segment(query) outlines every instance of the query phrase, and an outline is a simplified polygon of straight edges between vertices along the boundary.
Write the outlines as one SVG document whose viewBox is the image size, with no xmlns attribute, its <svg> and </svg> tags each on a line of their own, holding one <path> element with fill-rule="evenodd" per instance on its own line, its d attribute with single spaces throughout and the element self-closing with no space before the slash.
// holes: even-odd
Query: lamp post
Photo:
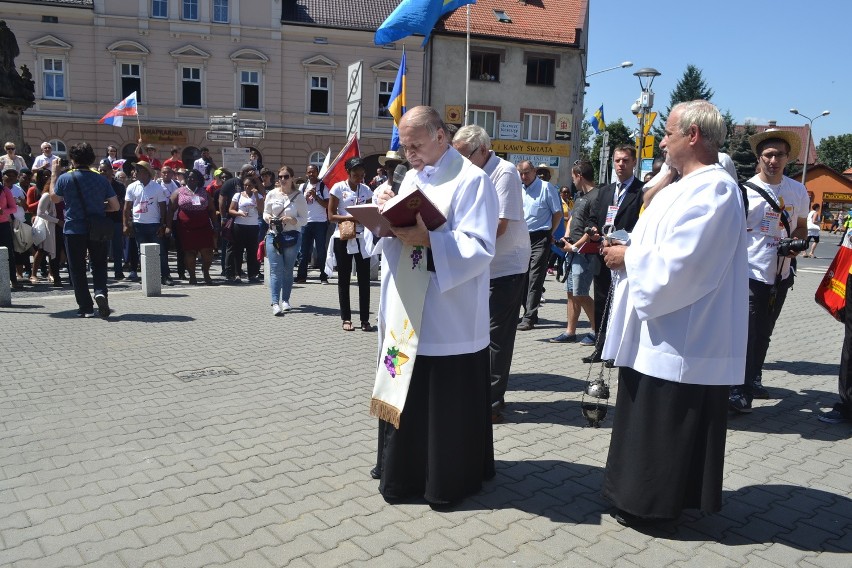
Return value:
<svg viewBox="0 0 852 568">
<path fill-rule="evenodd" d="M 827 110 L 812 118 L 802 114 L 796 108 L 792 108 L 788 111 L 794 115 L 798 115 L 809 121 L 809 127 L 807 137 L 807 142 L 805 148 L 805 158 L 802 173 L 802 184 L 806 186 L 806 178 L 807 170 L 810 154 L 811 135 L 813 122 L 820 117 L 829 115 L 831 111 Z"/>
<path fill-rule="evenodd" d="M 599 157 L 600 162 L 599 171 L 599 181 L 605 179 L 606 173 L 606 165 L 608 161 L 608 137 L 606 131 L 603 134 L 603 140 Z M 585 87 L 590 86 L 585 80 L 592 76 L 619 69 L 628 68 L 633 66 L 633 62 L 629 61 L 624 61 L 618 65 L 590 73 L 585 76 L 584 83 Z M 579 145 L 581 140 L 577 137 L 575 144 Z"/>
<path fill-rule="evenodd" d="M 639 128 L 639 155 L 636 163 L 634 175 L 639 179 L 641 172 L 642 155 L 645 145 L 645 128 L 646 118 L 653 106 L 654 98 L 654 93 L 651 87 L 653 82 L 656 77 L 662 74 L 654 68 L 642 68 L 633 74 L 639 79 L 641 91 L 640 97 L 638 100 Z"/>
</svg>

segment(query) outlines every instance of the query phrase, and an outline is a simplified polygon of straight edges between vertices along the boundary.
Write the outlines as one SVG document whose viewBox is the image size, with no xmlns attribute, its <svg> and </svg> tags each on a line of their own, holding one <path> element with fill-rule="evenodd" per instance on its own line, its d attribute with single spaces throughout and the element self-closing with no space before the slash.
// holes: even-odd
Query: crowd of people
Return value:
<svg viewBox="0 0 852 568">
<path fill-rule="evenodd" d="M 803 186 L 782 174 L 790 156 L 798 155 L 800 140 L 792 131 L 768 130 L 750 137 L 759 172 L 741 185 L 727 155 L 717 153 L 726 133 L 718 108 L 703 100 L 674 106 L 660 146 L 666 156 L 644 182 L 635 178 L 636 149 L 621 145 L 613 151 L 615 182 L 596 187 L 592 164 L 578 159 L 571 169 L 571 184 L 556 189 L 550 168 L 523 161 L 516 166 L 494 154 L 488 134 L 478 125 L 451 131 L 432 107 L 414 107 L 399 122 L 400 150 L 389 152 L 368 186 L 364 162 L 356 157 L 345 162 L 346 178 L 327 188 L 312 164 L 301 181 L 287 164 L 273 172 L 253 160 L 234 175 L 212 163 L 207 149 L 188 171 L 175 153 L 161 164 L 141 142 L 129 181 L 114 170 L 114 147 L 98 162 L 87 142 L 68 150 L 72 168 L 65 173 L 58 160 L 45 159 L 34 175 L 13 156 L 3 162 L 3 190 L 0 196 L 0 244 L 12 248 L 11 218 L 27 210 L 49 228 L 37 248 L 10 257 L 10 276 L 16 289 L 27 274 L 34 284 L 44 266 L 58 287 L 64 254 L 81 317 L 108 316 L 107 257 L 112 255 L 114 278 L 137 278 L 140 243 L 160 243 L 162 283 L 173 284 L 167 256 L 170 245 L 177 251 L 177 277 L 195 285 L 199 257 L 204 284 L 216 284 L 209 273 L 217 249 L 226 282 L 259 281 L 261 256 L 269 258 L 270 301 L 273 317 L 290 311 L 293 283 L 307 281 L 309 265 L 320 269 L 319 280 L 325 285 L 336 269 L 342 330 L 354 331 L 349 287 L 353 266 L 357 277 L 359 329 L 370 332 L 370 284 L 372 263 L 381 260 L 381 296 L 377 322 L 379 353 L 370 412 L 379 419 L 376 467 L 371 472 L 389 503 L 421 497 L 438 509 L 454 506 L 494 475 L 493 424 L 501 422 L 517 332 L 535 329 L 552 250 L 560 253 L 567 297 L 566 328 L 551 343 L 581 343 L 594 348 L 583 362 L 618 367 L 619 388 L 603 493 L 616 506 L 615 519 L 629 526 L 676 519 L 685 508 L 714 512 L 720 509 L 728 414 L 751 413 L 753 399 L 770 397 L 760 375 L 771 336 L 794 276 L 793 261 L 803 249 L 788 248 L 785 239 L 806 239 L 819 217 Z M 418 190 L 443 214 L 446 223 L 430 231 L 418 213 L 415 226 L 393 227 L 391 236 L 380 237 L 357 222 L 347 208 L 369 202 L 379 207 Z M 840 402 L 819 419 L 833 424 L 852 420 L 852 326 L 848 321 L 840 379 Z M 100 241 L 91 238 L 94 217 L 112 218 L 116 231 Z M 583 311 L 592 329 L 582 339 L 576 331 Z M 387 177 L 400 163 L 410 167 L 402 180 Z M 91 270 L 94 298 L 88 292 L 87 270 Z"/>
</svg>

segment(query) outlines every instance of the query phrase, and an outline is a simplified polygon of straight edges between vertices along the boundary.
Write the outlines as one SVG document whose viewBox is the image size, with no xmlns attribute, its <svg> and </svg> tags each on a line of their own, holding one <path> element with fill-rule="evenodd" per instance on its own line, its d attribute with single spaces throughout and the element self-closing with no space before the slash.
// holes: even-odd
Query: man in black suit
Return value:
<svg viewBox="0 0 852 568">
<path fill-rule="evenodd" d="M 599 242 L 602 235 L 610 229 L 631 231 L 638 220 L 642 201 L 642 188 L 644 184 L 633 175 L 637 160 L 635 147 L 628 145 L 621 145 L 614 150 L 613 159 L 617 180 L 599 190 L 597 198 L 591 209 L 590 223 L 599 233 L 591 239 Z M 604 263 L 601 256 L 597 254 L 594 281 L 594 311 L 596 327 L 595 334 L 595 350 L 593 354 L 582 359 L 588 363 L 601 361 L 599 347 L 603 345 L 607 323 L 603 316 L 611 283 L 611 272 Z"/>
</svg>

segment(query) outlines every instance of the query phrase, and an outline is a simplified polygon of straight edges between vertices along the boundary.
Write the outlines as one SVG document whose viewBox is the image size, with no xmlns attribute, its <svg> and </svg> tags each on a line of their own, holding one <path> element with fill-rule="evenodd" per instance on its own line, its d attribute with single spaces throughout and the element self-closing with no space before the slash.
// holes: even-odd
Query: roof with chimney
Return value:
<svg viewBox="0 0 852 568">
<path fill-rule="evenodd" d="M 477 0 L 475 4 L 470 4 L 470 14 L 471 36 L 487 37 L 571 46 L 579 45 L 584 28 L 588 9 L 588 0 Z M 467 26 L 466 5 L 439 21 L 435 28 L 436 32 L 465 34 Z"/>
<path fill-rule="evenodd" d="M 358 30 L 376 30 L 395 8 L 400 4 L 402 0 L 282 0 L 282 12 L 281 21 L 285 24 L 289 23 Z"/>
<path fill-rule="evenodd" d="M 809 166 L 817 162 L 817 155 L 814 138 L 811 137 L 809 150 L 805 148 L 808 137 L 809 125 L 799 125 L 791 126 L 779 125 L 774 121 L 770 121 L 769 124 L 761 125 L 755 124 L 751 124 L 757 133 L 763 132 L 771 128 L 776 129 L 795 132 L 800 138 L 802 150 L 796 160 L 799 164 L 804 164 L 807 157 Z M 734 125 L 735 132 L 739 132 L 746 127 L 744 125 Z"/>
</svg>

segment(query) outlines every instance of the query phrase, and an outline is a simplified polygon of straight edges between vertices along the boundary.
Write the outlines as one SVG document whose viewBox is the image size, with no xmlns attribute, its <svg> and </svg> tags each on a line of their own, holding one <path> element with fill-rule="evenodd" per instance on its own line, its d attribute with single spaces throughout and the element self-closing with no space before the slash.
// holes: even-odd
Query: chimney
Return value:
<svg viewBox="0 0 852 568">
<path fill-rule="evenodd" d="M 777 121 L 775 120 L 769 120 L 768 123 L 769 128 L 776 128 L 777 126 Z"/>
</svg>

